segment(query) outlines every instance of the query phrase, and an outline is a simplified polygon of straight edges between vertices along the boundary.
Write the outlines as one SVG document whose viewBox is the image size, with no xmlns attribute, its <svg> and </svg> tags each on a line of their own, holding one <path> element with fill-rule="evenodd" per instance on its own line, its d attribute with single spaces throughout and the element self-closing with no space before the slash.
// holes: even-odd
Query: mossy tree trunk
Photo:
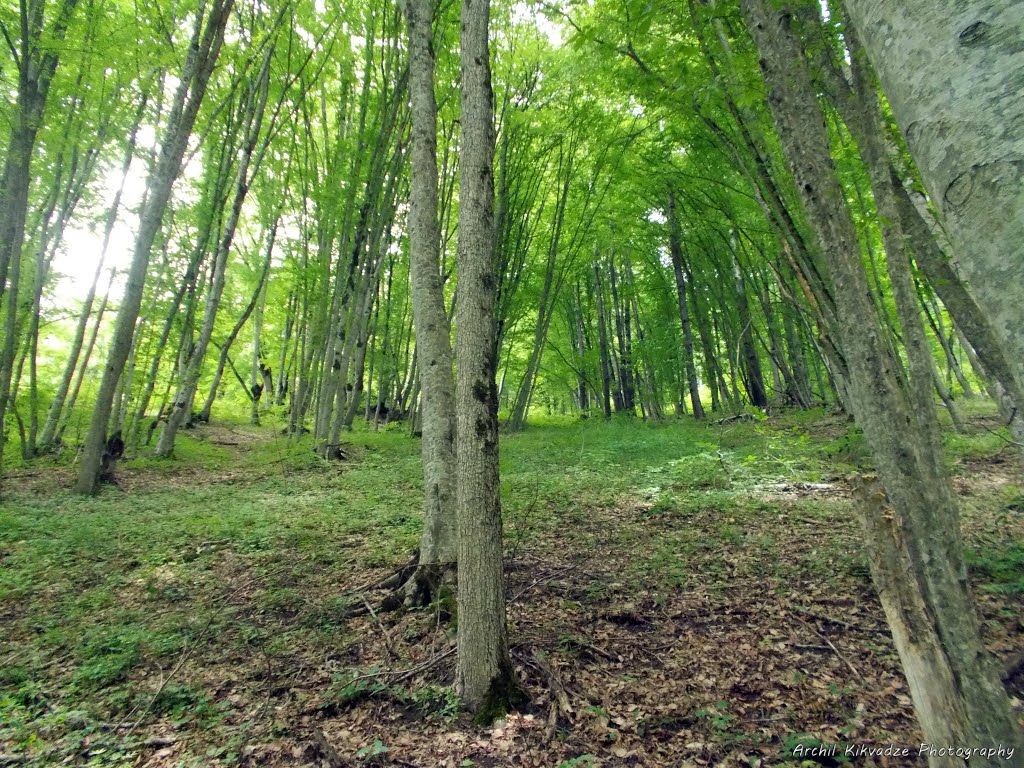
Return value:
<svg viewBox="0 0 1024 768">
<path fill-rule="evenodd" d="M 411 583 L 410 601 L 420 605 L 432 599 L 437 589 L 453 570 L 456 554 L 455 498 L 454 491 L 455 461 L 455 392 L 449 322 L 445 310 L 440 258 L 440 230 L 438 218 L 437 113 L 434 81 L 433 21 L 434 7 L 433 0 L 406 0 L 404 8 L 409 41 L 412 130 L 409 225 L 411 288 L 416 344 L 416 361 L 424 394 L 421 447 L 424 478 L 423 529 L 420 540 L 419 567 Z"/>
</svg>

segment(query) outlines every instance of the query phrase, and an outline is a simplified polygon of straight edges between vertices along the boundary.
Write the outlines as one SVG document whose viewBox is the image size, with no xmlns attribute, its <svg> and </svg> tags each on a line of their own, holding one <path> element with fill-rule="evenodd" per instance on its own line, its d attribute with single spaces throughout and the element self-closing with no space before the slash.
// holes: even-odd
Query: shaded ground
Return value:
<svg viewBox="0 0 1024 768">
<path fill-rule="evenodd" d="M 185 438 L 178 461 L 131 460 L 117 473 L 122 486 L 85 501 L 68 494 L 69 469 L 40 469 L 6 484 L 13 491 L 0 519 L 0 761 L 32 765 L 517 766 L 798 765 L 792 747 L 817 742 L 880 746 L 918 744 L 907 690 L 863 561 L 843 477 L 866 456 L 859 439 L 841 419 L 793 414 L 765 424 L 581 424 L 538 427 L 503 442 L 510 642 L 530 705 L 490 728 L 479 730 L 461 713 L 450 689 L 455 629 L 443 604 L 424 611 L 345 618 L 350 606 L 377 605 L 383 594 L 370 588 L 404 562 L 416 541 L 420 489 L 417 444 L 399 431 L 352 434 L 352 461 L 330 464 L 262 429 L 209 426 Z M 1008 665 L 1024 649 L 1021 461 L 979 420 L 972 435 L 946 437 L 988 645 Z"/>
</svg>

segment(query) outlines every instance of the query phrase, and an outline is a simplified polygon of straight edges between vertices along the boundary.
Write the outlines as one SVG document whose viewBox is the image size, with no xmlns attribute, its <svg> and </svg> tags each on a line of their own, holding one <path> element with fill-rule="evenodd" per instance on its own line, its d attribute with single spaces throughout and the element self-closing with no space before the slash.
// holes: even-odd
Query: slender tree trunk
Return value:
<svg viewBox="0 0 1024 768">
<path fill-rule="evenodd" d="M 624 302 L 620 302 L 618 286 L 618 277 L 614 262 L 614 254 L 609 255 L 609 272 L 611 296 L 612 300 L 610 311 L 614 318 L 614 326 L 618 344 L 618 379 L 620 386 L 621 410 L 633 415 L 635 409 L 634 394 L 634 379 L 631 354 L 628 321 L 628 309 L 624 312 Z"/>
<path fill-rule="evenodd" d="M 199 421 L 208 422 L 210 418 L 213 404 L 223 374 L 230 348 L 259 302 L 265 300 L 267 279 L 272 260 L 272 256 L 279 220 L 275 220 L 270 231 L 263 268 L 256 288 L 245 308 L 220 349 L 220 353 L 212 384 L 203 407 L 198 416 Z M 262 323 L 257 320 L 257 327 Z M 257 367 L 259 358 L 257 356 Z"/>
<path fill-rule="evenodd" d="M 456 385 L 457 423 L 456 504 L 458 527 L 458 636 L 457 687 L 468 708 L 487 721 L 508 710 L 517 689 L 508 650 L 503 570 L 502 526 L 499 488 L 495 305 L 497 282 L 494 261 L 494 185 L 492 163 L 495 147 L 489 50 L 488 46 L 489 0 L 463 0 L 460 35 L 462 88 L 458 261 L 460 297 L 456 309 Z"/>
<path fill-rule="evenodd" d="M 99 330 L 108 305 L 111 288 L 116 274 L 114 270 L 110 270 L 110 274 L 105 292 L 95 315 L 95 319 L 79 363 L 78 371 L 68 397 L 66 407 L 57 428 L 54 439 L 54 443 L 59 445 L 73 414 L 78 395 L 81 389 L 97 339 Z"/>
<path fill-rule="evenodd" d="M 790 27 L 791 13 L 772 7 L 769 0 L 742 0 L 743 13 L 757 46 L 769 93 L 768 99 L 786 157 L 836 289 L 838 332 L 846 366 L 847 394 L 854 415 L 876 457 L 884 494 L 867 484 L 861 504 L 873 574 L 902 661 L 926 742 L 979 747 L 1022 742 L 1000 679 L 982 645 L 964 563 L 957 505 L 945 470 L 929 379 L 912 359 L 909 384 L 893 356 L 870 295 L 853 223 L 829 156 L 829 142 L 804 57 Z M 961 760 L 931 757 L 931 766 L 959 765 Z M 996 759 L 981 759 L 981 765 L 996 765 Z"/>
<path fill-rule="evenodd" d="M 609 347 L 605 322 L 603 287 L 600 277 L 600 268 L 598 262 L 593 261 L 594 287 L 596 299 L 600 361 L 602 378 L 602 402 L 605 418 L 610 418 L 612 414 L 611 395 L 611 364 L 609 356 Z"/>
<path fill-rule="evenodd" d="M 670 253 L 676 283 L 679 315 L 683 334 L 685 374 L 693 415 L 697 419 L 703 419 L 705 415 L 700 395 L 694 355 L 694 345 L 686 293 L 687 287 L 684 272 L 684 259 L 681 234 L 675 196 L 670 189 L 668 201 L 668 213 Z"/>
<path fill-rule="evenodd" d="M 278 362 L 277 377 L 275 388 L 274 405 L 279 406 L 283 404 L 289 388 L 288 368 L 294 357 L 289 358 L 289 348 L 296 323 L 297 305 L 297 295 L 291 291 L 287 300 L 283 337 L 281 343 L 281 354 Z"/>
<path fill-rule="evenodd" d="M 267 289 L 263 281 L 253 296 L 254 300 L 253 307 L 256 314 L 253 325 L 253 351 L 251 363 L 250 383 L 249 390 L 251 397 L 250 424 L 260 426 L 260 405 L 264 397 L 270 398 L 270 389 L 265 383 L 262 340 L 263 332 L 263 321 Z M 219 363 L 215 376 L 215 383 L 219 383 L 219 375 L 222 371 L 222 367 Z M 210 417 L 207 411 L 205 419 L 200 414 L 200 420 L 206 420 Z M 229 347 L 233 339 L 229 339 L 225 346 Z M 216 391 L 211 388 L 211 399 Z"/>
<path fill-rule="evenodd" d="M 792 381 L 787 383 L 793 388 L 789 395 L 789 399 L 805 408 L 812 407 L 813 394 L 808 373 L 806 360 L 805 347 L 797 332 L 793 315 L 797 310 L 787 302 L 783 308 L 783 326 L 784 330 L 787 356 L 793 376 Z"/>
<path fill-rule="evenodd" d="M 12 112 L 2 179 L 3 204 L 0 208 L 0 307 L 7 297 L 3 344 L 0 350 L 0 471 L 6 437 L 5 420 L 12 383 L 12 377 L 17 349 L 17 322 L 19 307 L 18 293 L 21 276 L 21 264 L 32 174 L 31 163 L 44 113 L 51 81 L 59 63 L 59 52 L 78 0 L 61 0 L 52 28 L 43 31 L 43 2 L 20 3 L 20 49 L 15 60 L 17 76 L 17 94 L 15 108 Z M 45 35 L 48 44 L 39 44 Z M 13 46 L 13 41 L 8 36 L 6 43 Z"/>
<path fill-rule="evenodd" d="M 224 31 L 234 0 L 214 0 L 205 26 L 201 15 L 197 15 L 193 37 L 168 121 L 160 154 L 149 183 L 149 194 L 141 214 L 132 262 L 106 364 L 96 400 L 88 434 L 84 442 L 76 491 L 91 495 L 97 491 L 108 422 L 113 404 L 113 397 L 131 348 L 136 321 L 141 304 L 151 251 L 170 197 L 172 186 L 179 173 L 185 149 L 223 40 Z"/>
<path fill-rule="evenodd" d="M 580 287 L 577 282 L 574 291 L 573 315 L 575 335 L 575 348 L 577 367 L 577 402 L 581 413 L 584 417 L 588 415 L 590 407 L 588 386 L 586 375 L 586 346 L 584 332 L 584 322 Z"/>
<path fill-rule="evenodd" d="M 273 47 L 268 45 L 261 71 L 253 83 L 241 116 L 241 123 L 245 131 L 245 144 L 242 149 L 235 175 L 231 205 L 211 268 L 211 282 L 204 299 L 204 313 L 199 335 L 190 354 L 169 414 L 155 450 L 155 455 L 166 458 L 172 456 L 177 430 L 191 418 L 192 407 L 226 282 L 226 271 L 234 237 L 249 188 L 249 173 L 254 159 L 268 97 L 270 69 Z M 264 141 L 269 141 L 269 133 Z"/>
<path fill-rule="evenodd" d="M 743 360 L 742 375 L 744 386 L 751 404 L 762 409 L 768 407 L 768 400 L 763 378 L 763 374 L 753 332 L 753 318 L 750 311 L 746 288 L 746 282 L 737 254 L 733 250 L 734 264 L 734 287 L 740 327 L 740 335 L 737 341 L 738 348 Z"/>
</svg>

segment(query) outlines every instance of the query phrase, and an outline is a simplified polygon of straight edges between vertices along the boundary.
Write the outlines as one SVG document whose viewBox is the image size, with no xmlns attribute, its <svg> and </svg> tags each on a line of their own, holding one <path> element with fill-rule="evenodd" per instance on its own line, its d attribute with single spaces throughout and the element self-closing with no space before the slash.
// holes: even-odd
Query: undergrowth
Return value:
<svg viewBox="0 0 1024 768">
<path fill-rule="evenodd" d="M 344 463 L 319 460 L 306 438 L 297 442 L 280 436 L 278 426 L 227 425 L 182 433 L 173 461 L 131 456 L 118 466 L 123 489 L 107 487 L 94 499 L 73 495 L 63 468 L 44 466 L 41 484 L 8 483 L 9 494 L 0 512 L 0 635 L 8 639 L 0 652 L 0 745 L 43 766 L 79 753 L 86 742 L 104 745 L 89 759 L 131 763 L 134 740 L 110 736 L 117 723 L 159 719 L 209 732 L 212 753 L 196 759 L 230 764 L 238 752 L 223 728 L 235 705 L 200 675 L 159 684 L 187 655 L 238 655 L 270 668 L 299 649 L 325 652 L 345 646 L 347 600 L 340 596 L 355 574 L 402 565 L 417 543 L 422 492 L 417 443 L 402 428 L 358 429 L 346 438 L 353 458 Z M 797 550 L 773 535 L 771 521 L 783 517 L 849 528 L 855 525 L 847 500 L 799 495 L 800 484 L 841 485 L 844 475 L 870 465 L 863 440 L 847 421 L 818 412 L 786 414 L 766 422 L 697 423 L 689 419 L 652 424 L 630 419 L 567 421 L 536 426 L 502 439 L 502 489 L 508 550 L 513 558 L 529 541 L 567 525 L 598 546 L 604 515 L 620 516 L 616 545 L 634 553 L 622 587 L 652 592 L 654 602 L 693 583 L 724 586 L 739 575 L 780 585 L 797 573 L 827 582 L 839 573 L 866 579 L 863 559 L 840 537 Z M 426 716 L 451 720 L 458 713 L 458 702 L 449 686 L 405 688 L 359 678 L 366 670 L 352 669 L 323 693 L 321 706 L 343 708 L 364 697 L 386 696 Z M 987 590 L 1024 593 L 1024 547 L 1007 539 L 996 522 L 967 553 L 973 574 Z M 997 457 L 1007 446 L 998 437 L 983 431 L 945 437 L 950 466 Z M 1022 492 L 1013 484 L 975 493 L 969 502 L 1019 514 Z M 701 715 L 724 734 L 731 716 L 722 707 Z M 620 586 L 596 585 L 581 599 L 607 600 Z M 756 555 L 741 562 L 729 555 L 740 550 Z M 586 753 L 562 764 L 589 765 Z"/>
</svg>

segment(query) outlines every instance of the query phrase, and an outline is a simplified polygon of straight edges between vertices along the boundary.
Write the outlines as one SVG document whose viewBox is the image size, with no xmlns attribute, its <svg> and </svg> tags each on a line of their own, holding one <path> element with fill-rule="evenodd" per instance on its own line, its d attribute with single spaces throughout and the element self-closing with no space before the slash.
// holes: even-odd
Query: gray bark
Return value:
<svg viewBox="0 0 1024 768">
<path fill-rule="evenodd" d="M 191 416 L 191 410 L 226 282 L 226 270 L 233 241 L 249 186 L 249 174 L 256 149 L 267 101 L 272 46 L 268 46 L 261 71 L 249 94 L 242 123 L 246 130 L 246 138 L 234 179 L 234 192 L 230 209 L 211 269 L 211 283 L 204 301 L 204 312 L 200 332 L 180 380 L 167 421 L 158 441 L 154 454 L 166 458 L 172 455 L 177 431 Z"/>
<path fill-rule="evenodd" d="M 685 374 L 693 415 L 697 419 L 703 419 L 705 415 L 700 396 L 694 353 L 694 344 L 687 299 L 687 285 L 685 277 L 681 234 L 675 197 L 670 190 L 668 201 L 668 213 L 670 252 L 676 284 L 679 314 L 683 334 Z"/>
<path fill-rule="evenodd" d="M 7 296 L 3 345 L 0 349 L 0 468 L 2 463 L 6 432 L 5 421 L 17 346 L 18 293 L 30 187 L 32 179 L 31 163 L 52 80 L 59 62 L 59 52 L 78 0 L 62 0 L 52 27 L 44 32 L 43 14 L 44 0 L 20 3 L 20 49 L 15 57 L 17 76 L 17 94 L 6 151 L 1 188 L 3 204 L 0 208 L 0 306 Z M 52 43 L 45 45 L 39 44 L 44 35 Z M 8 38 L 7 43 L 13 46 L 13 41 Z"/>
<path fill-rule="evenodd" d="M 83 309 L 78 321 L 63 373 L 43 427 L 39 441 L 39 450 L 44 452 L 52 449 L 63 409 L 65 404 L 85 337 L 86 330 L 95 299 L 96 290 L 107 254 L 112 233 L 120 206 L 120 202 L 128 175 L 135 148 L 137 131 L 147 99 L 144 94 L 130 133 L 121 170 L 121 181 L 108 210 L 100 256 L 89 290 L 83 302 Z"/>
<path fill-rule="evenodd" d="M 456 501 L 458 533 L 458 634 L 457 689 L 469 709 L 488 719 L 507 709 L 515 682 L 507 647 L 501 512 L 499 486 L 496 368 L 496 279 L 494 261 L 493 103 L 488 42 L 489 0 L 463 0 L 460 35 L 462 88 L 460 178 L 458 247 L 459 297 L 456 308 L 456 380 L 457 428 Z"/>
<path fill-rule="evenodd" d="M 265 259 L 257 285 L 249 301 L 220 349 L 217 367 L 206 400 L 198 418 L 204 422 L 208 422 L 231 347 L 235 340 L 259 302 L 265 302 L 267 277 L 270 269 L 279 220 L 275 220 L 269 235 Z M 259 343 L 254 343 L 254 371 L 259 366 Z M 257 340 L 262 320 L 258 315 L 256 323 L 256 336 Z M 270 398 L 270 391 L 266 390 L 263 394 Z M 258 418 L 254 423 L 258 424 Z"/>
<path fill-rule="evenodd" d="M 992 0 L 982 3 L 966 3 L 959 0 L 847 0 L 846 8 L 860 34 L 931 199 L 939 211 L 967 285 L 987 317 L 1009 363 L 1018 391 L 1024 379 L 1024 103 L 1021 97 L 1021 73 L 1024 69 L 1024 5 L 1017 0 Z"/>
<path fill-rule="evenodd" d="M 975 746 L 1022 743 L 1005 689 L 979 638 L 977 618 L 964 563 L 957 504 L 946 473 L 935 412 L 930 401 L 930 376 L 913 362 L 909 384 L 887 342 L 886 333 L 872 300 L 853 224 L 829 154 L 829 140 L 802 52 L 790 27 L 791 16 L 787 9 L 775 9 L 768 0 L 742 0 L 743 12 L 756 43 L 769 92 L 768 99 L 785 155 L 836 290 L 837 336 L 844 354 L 847 400 L 874 453 L 884 494 L 870 490 L 862 496 L 862 516 L 875 580 L 903 666 L 926 742 Z M 932 757 L 932 767 L 960 764 L 960 760 Z"/>
</svg>

